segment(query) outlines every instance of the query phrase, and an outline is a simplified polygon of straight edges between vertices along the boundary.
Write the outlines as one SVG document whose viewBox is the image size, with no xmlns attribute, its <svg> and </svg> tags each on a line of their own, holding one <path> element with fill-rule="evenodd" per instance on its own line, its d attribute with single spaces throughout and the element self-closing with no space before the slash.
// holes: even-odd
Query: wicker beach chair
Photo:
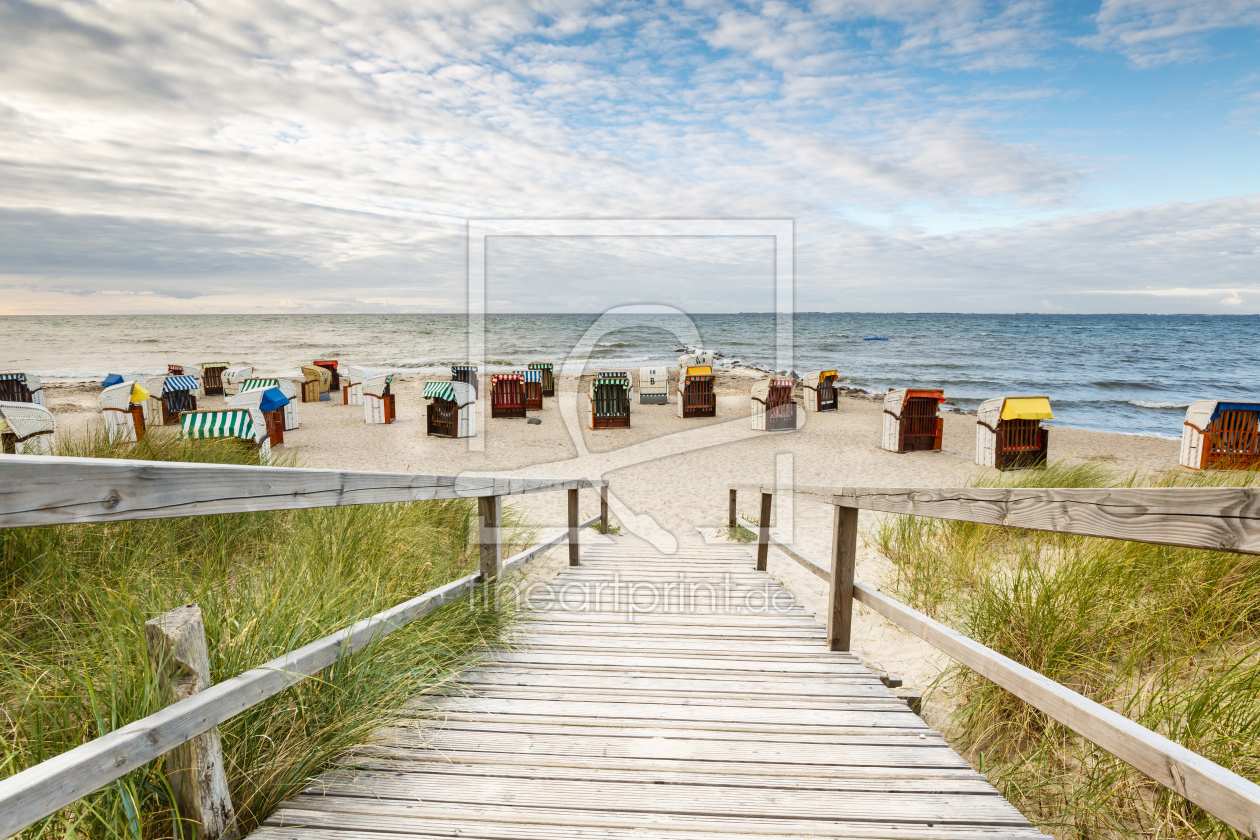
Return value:
<svg viewBox="0 0 1260 840">
<path fill-rule="evenodd" d="M 140 383 L 133 380 L 125 380 L 104 388 L 98 399 L 109 440 L 117 442 L 134 442 L 143 439 L 146 430 L 144 414 L 144 404 L 150 394 Z"/>
<path fill-rule="evenodd" d="M 666 367 L 642 367 L 639 372 L 639 404 L 668 404 L 669 375 Z"/>
<path fill-rule="evenodd" d="M 976 464 L 1004 470 L 1046 466 L 1048 445 L 1048 429 L 1041 427 L 1041 420 L 1053 418 L 1049 398 L 1044 396 L 1027 397 L 1006 397 L 987 400 L 979 407 L 977 423 Z"/>
<path fill-rule="evenodd" d="M 233 396 L 239 393 L 241 384 L 248 379 L 253 377 L 253 367 L 248 365 L 231 366 L 224 370 L 221 376 L 223 396 L 228 397 Z"/>
<path fill-rule="evenodd" d="M 589 393 L 591 430 L 620 428 L 630 428 L 631 398 L 632 385 L 628 372 L 600 372 L 592 380 Z"/>
<path fill-rule="evenodd" d="M 363 383 L 375 375 L 374 371 L 364 367 L 350 364 L 345 370 L 342 392 L 344 405 L 362 405 L 362 389 Z"/>
<path fill-rule="evenodd" d="M 711 351 L 702 351 L 695 354 L 690 354 L 679 357 L 678 364 L 678 387 L 679 391 L 678 416 L 685 419 L 692 418 L 716 417 L 716 407 L 715 378 L 712 373 L 713 356 Z"/>
<path fill-rule="evenodd" d="M 837 370 L 827 370 L 807 373 L 802 380 L 803 398 L 804 407 L 807 412 L 825 412 L 838 410 L 838 398 L 836 386 L 837 378 Z"/>
<path fill-rule="evenodd" d="M 479 393 L 478 372 L 476 366 L 466 365 L 453 365 L 451 369 L 452 373 L 451 380 L 468 383 Z"/>
<path fill-rule="evenodd" d="M 225 396 L 223 374 L 231 367 L 229 362 L 207 362 L 199 365 L 200 378 L 202 385 L 202 396 Z M 181 366 L 180 374 L 190 374 L 194 372 L 189 366 Z"/>
<path fill-rule="evenodd" d="M 276 384 L 265 388 L 257 388 L 239 393 L 228 400 L 228 409 L 255 409 L 262 417 L 271 449 L 283 445 L 285 428 L 284 409 L 290 404 L 290 400 Z"/>
<path fill-rule="evenodd" d="M 56 425 L 54 416 L 43 406 L 33 402 L 22 402 L 0 401 L 0 454 L 50 455 L 54 450 Z"/>
<path fill-rule="evenodd" d="M 541 374 L 542 397 L 555 397 L 555 385 L 553 367 L 552 363 L 537 362 L 528 364 L 528 369 L 532 371 L 539 371 Z"/>
<path fill-rule="evenodd" d="M 290 431 L 298 428 L 298 422 L 296 406 L 298 395 L 298 386 L 289 379 L 258 377 L 252 377 L 243 381 L 240 386 L 240 394 L 256 391 L 277 388 L 288 401 L 282 408 L 283 430 Z"/>
<path fill-rule="evenodd" d="M 37 404 L 41 406 L 45 404 L 41 381 L 38 376 L 30 373 L 15 371 L 0 372 L 0 401 Z"/>
<path fill-rule="evenodd" d="M 1211 400 L 1194 401 L 1188 408 L 1183 426 L 1180 460 L 1181 465 L 1191 469 L 1260 469 L 1260 402 L 1226 402 Z"/>
<path fill-rule="evenodd" d="M 476 433 L 475 414 L 477 395 L 473 386 L 465 382 L 451 381 L 432 381 L 425 383 L 422 397 L 431 400 L 427 408 L 427 435 L 454 438 L 473 437 Z"/>
<path fill-rule="evenodd" d="M 145 420 L 151 425 L 175 425 L 181 413 L 197 409 L 197 396 L 202 388 L 197 377 L 190 375 L 167 375 L 150 379 L 147 384 L 150 395 L 149 405 L 150 410 Z M 155 391 L 155 380 L 160 380 Z"/>
<path fill-rule="evenodd" d="M 244 407 L 218 410 L 201 410 L 186 412 L 180 416 L 180 436 L 189 439 L 208 439 L 221 438 L 238 439 L 260 450 L 260 458 L 265 462 L 269 459 L 271 444 L 267 429 L 267 422 L 258 408 Z"/>
<path fill-rule="evenodd" d="M 331 385 L 331 373 L 325 368 L 312 365 L 305 365 L 301 367 L 304 378 L 302 389 L 302 402 L 316 402 L 330 398 L 323 396 L 329 393 L 329 389 Z"/>
<path fill-rule="evenodd" d="M 881 445 L 884 450 L 900 453 L 919 451 L 940 451 L 942 447 L 944 420 L 938 416 L 938 406 L 946 400 L 943 391 L 938 389 L 897 389 L 888 391 L 884 401 Z"/>
<path fill-rule="evenodd" d="M 395 374 L 380 374 L 367 380 L 363 385 L 363 399 L 365 422 L 369 424 L 392 424 L 396 418 L 395 398 L 391 391 L 391 384 Z"/>
<path fill-rule="evenodd" d="M 491 379 L 491 418 L 526 418 L 526 413 L 524 398 L 524 378 L 518 374 L 492 374 Z"/>
<path fill-rule="evenodd" d="M 524 387 L 524 403 L 526 411 L 537 411 L 543 409 L 542 372 L 537 370 L 526 370 L 524 371 L 513 371 L 513 374 L 521 376 Z"/>
<path fill-rule="evenodd" d="M 786 379 L 772 379 L 754 383 L 751 390 L 751 429 L 763 431 L 794 431 L 796 427 L 796 405 L 792 397 L 794 381 Z"/>
<path fill-rule="evenodd" d="M 339 371 L 339 363 L 335 360 L 317 360 L 313 362 L 314 366 L 321 367 L 330 372 L 329 393 L 340 391 L 341 385 Z"/>
</svg>

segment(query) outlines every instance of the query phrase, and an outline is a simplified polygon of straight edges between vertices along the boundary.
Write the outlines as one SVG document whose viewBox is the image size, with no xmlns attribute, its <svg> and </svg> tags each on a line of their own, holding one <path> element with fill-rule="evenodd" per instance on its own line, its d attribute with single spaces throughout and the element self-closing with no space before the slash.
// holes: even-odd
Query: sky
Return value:
<svg viewBox="0 0 1260 840">
<path fill-rule="evenodd" d="M 1260 0 L 1110 0 L 1082 3 L 885 0 L 609 2 L 123 0 L 0 0 L 0 314 L 296 312 L 458 312 L 465 307 L 469 219 L 785 219 L 793 222 L 795 305 L 801 311 L 1260 313 Z M 767 311 L 772 307 L 775 242 L 762 238 L 643 238 L 494 237 L 486 245 L 487 298 L 492 311 L 593 312 L 624 305 L 663 305 L 696 312 Z"/>
</svg>

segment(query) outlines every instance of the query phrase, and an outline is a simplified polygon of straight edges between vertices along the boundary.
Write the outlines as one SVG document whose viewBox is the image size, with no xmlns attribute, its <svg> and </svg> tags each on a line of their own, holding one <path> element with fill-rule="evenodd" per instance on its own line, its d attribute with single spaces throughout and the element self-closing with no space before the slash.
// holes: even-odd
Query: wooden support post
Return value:
<svg viewBox="0 0 1260 840">
<path fill-rule="evenodd" d="M 762 571 L 767 570 L 770 522 L 773 494 L 762 492 L 761 498 L 756 569 Z"/>
<path fill-rule="evenodd" d="M 236 821 L 224 769 L 220 736 L 217 726 L 172 749 L 166 756 L 166 773 L 177 804 L 185 836 L 203 840 L 237 837 Z M 210 687 L 211 681 L 206 640 L 201 611 L 195 603 L 172 610 L 145 623 L 145 637 L 148 656 L 156 670 L 160 686 L 169 704 L 178 702 Z"/>
<path fill-rule="evenodd" d="M 609 520 L 608 511 L 608 488 L 606 485 L 599 488 L 600 500 L 600 534 L 608 535 Z"/>
<path fill-rule="evenodd" d="M 736 488 L 730 488 L 729 493 L 728 522 L 728 528 L 733 530 L 737 528 L 737 492 Z"/>
<path fill-rule="evenodd" d="M 580 553 L 579 532 L 578 490 L 575 488 L 568 491 L 569 555 L 569 566 L 578 566 Z"/>
<path fill-rule="evenodd" d="M 502 524 L 502 496 L 483 496 L 478 498 L 478 538 L 480 549 L 480 563 L 481 583 L 484 584 L 497 579 L 500 574 L 502 558 L 501 528 Z"/>
<path fill-rule="evenodd" d="M 829 648 L 834 651 L 850 651 L 851 645 L 852 611 L 857 546 L 858 508 L 835 505 L 834 512 L 833 539 L 828 617 L 827 623 Z"/>
</svg>

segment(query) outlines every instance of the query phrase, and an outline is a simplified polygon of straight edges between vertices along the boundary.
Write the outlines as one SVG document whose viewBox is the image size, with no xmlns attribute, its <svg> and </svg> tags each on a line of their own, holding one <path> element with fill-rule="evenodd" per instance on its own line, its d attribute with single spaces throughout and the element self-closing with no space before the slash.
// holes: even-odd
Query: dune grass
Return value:
<svg viewBox="0 0 1260 840">
<path fill-rule="evenodd" d="M 0 776 L 11 774 L 155 711 L 164 705 L 145 653 L 143 622 L 177 606 L 195 601 L 203 611 L 215 683 L 475 570 L 475 500 L 456 500 L 0 531 Z M 491 606 L 464 599 L 427 616 L 225 723 L 221 729 L 231 793 L 242 830 L 246 832 L 346 749 L 365 742 L 375 728 L 416 722 L 405 701 L 444 682 L 475 659 L 484 642 L 495 639 L 512 616 L 510 598 Z M 24 837 L 151 838 L 173 835 L 171 800 L 161 758 L 26 831 Z M 63 442 L 58 454 L 257 464 L 256 454 L 232 441 L 182 441 L 157 429 L 136 446 L 114 446 L 97 437 Z M 533 534 L 507 509 L 504 523 L 514 544 L 532 540 Z"/>
<path fill-rule="evenodd" d="M 1191 550 L 910 517 L 888 517 L 874 535 L 876 544 L 896 565 L 895 593 L 904 601 L 1028 667 L 1058 681 L 1254 781 L 1260 775 L 1260 556 Z M 1042 827 L 1063 838 L 1135 837 L 1222 838 L 1240 835 L 968 669 L 957 666 L 942 678 L 957 705 L 953 737 L 975 766 L 991 775 L 1002 792 Z M 1052 466 L 996 478 L 989 485 L 1037 487 L 1240 486 L 1259 483 L 1257 473 L 1170 473 L 1153 476 L 1119 475 L 1094 465 Z"/>
</svg>

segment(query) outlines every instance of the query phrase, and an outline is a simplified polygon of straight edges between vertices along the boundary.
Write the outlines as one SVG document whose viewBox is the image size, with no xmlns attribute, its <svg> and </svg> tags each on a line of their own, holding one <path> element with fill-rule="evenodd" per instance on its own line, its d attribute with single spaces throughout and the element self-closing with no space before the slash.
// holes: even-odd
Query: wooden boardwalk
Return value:
<svg viewBox="0 0 1260 840">
<path fill-rule="evenodd" d="M 447 696 L 429 700 L 436 719 L 420 741 L 400 734 L 380 755 L 325 776 L 276 810 L 256 836 L 289 840 L 359 840 L 400 836 L 516 839 L 683 840 L 702 837 L 1007 838 L 1044 837 L 852 654 L 826 652 L 823 628 L 739 546 L 695 548 L 667 558 L 637 544 L 621 542 L 587 548 L 578 567 L 568 568 L 532 602 L 537 611 L 521 627 L 511 650 L 497 653 Z"/>
</svg>

